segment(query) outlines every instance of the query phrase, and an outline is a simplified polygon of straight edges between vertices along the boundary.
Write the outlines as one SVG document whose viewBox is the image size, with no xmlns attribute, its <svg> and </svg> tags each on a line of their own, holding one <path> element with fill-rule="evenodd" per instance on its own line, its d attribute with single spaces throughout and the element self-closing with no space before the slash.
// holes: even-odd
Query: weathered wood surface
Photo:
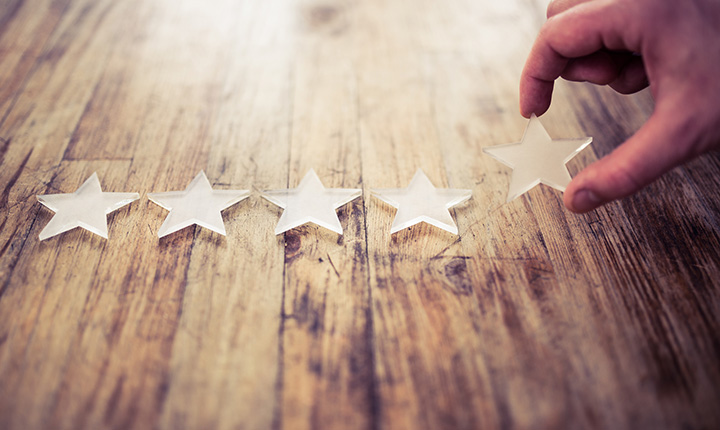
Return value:
<svg viewBox="0 0 720 430">
<path fill-rule="evenodd" d="M 0 0 L 0 429 L 468 429 L 517 428 L 708 429 L 720 427 L 720 157 L 711 154 L 675 171 L 636 196 L 580 217 L 564 210 L 559 193 L 541 185 L 510 204 L 503 203 L 511 171 L 480 151 L 486 146 L 519 140 L 526 124 L 516 108 L 519 71 L 544 15 L 544 2 L 531 0 L 276 0 L 218 1 L 166 0 Z M 641 125 L 653 107 L 647 94 L 626 97 L 586 85 L 561 83 L 544 124 L 553 137 L 595 136 L 594 144 L 568 165 L 573 173 L 614 148 Z M 182 189 L 203 168 L 216 188 L 252 188 L 254 196 L 225 212 L 227 238 L 200 228 L 189 228 L 159 241 L 155 235 L 167 212 L 146 200 L 147 192 Z M 458 238 L 423 224 L 389 236 L 393 209 L 368 194 L 369 188 L 406 186 L 418 166 L 439 186 L 474 189 L 473 199 L 453 211 L 461 232 Z M 258 197 L 258 190 L 295 186 L 311 166 L 328 187 L 363 187 L 364 196 L 338 211 L 346 234 L 341 237 L 310 224 L 276 237 L 272 232 L 281 210 Z M 37 235 L 53 214 L 36 202 L 35 194 L 73 191 L 95 170 L 105 191 L 140 191 L 142 199 L 108 216 L 110 241 L 79 229 L 40 243 Z"/>
</svg>

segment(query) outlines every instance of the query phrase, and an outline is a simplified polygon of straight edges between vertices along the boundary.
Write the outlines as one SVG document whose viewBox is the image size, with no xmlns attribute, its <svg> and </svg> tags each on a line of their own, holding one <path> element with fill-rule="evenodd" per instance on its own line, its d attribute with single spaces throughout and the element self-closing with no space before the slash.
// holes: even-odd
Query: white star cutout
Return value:
<svg viewBox="0 0 720 430">
<path fill-rule="evenodd" d="M 425 222 L 454 234 L 458 234 L 458 229 L 448 209 L 469 199 L 472 194 L 472 190 L 466 189 L 447 189 L 435 188 L 422 170 L 418 169 L 407 188 L 395 189 L 376 189 L 372 191 L 376 196 L 397 209 L 391 229 L 391 234 L 421 222 Z"/>
<path fill-rule="evenodd" d="M 102 192 L 97 173 L 93 173 L 74 193 L 41 195 L 37 196 L 38 201 L 56 214 L 39 234 L 39 239 L 44 240 L 77 227 L 81 227 L 106 239 L 108 238 L 107 215 L 139 198 L 139 193 L 124 193 Z"/>
<path fill-rule="evenodd" d="M 483 149 L 483 151 L 513 169 L 512 179 L 509 187 L 507 202 L 511 201 L 528 191 L 538 184 L 542 183 L 563 192 L 572 179 L 565 165 L 571 159 L 592 142 L 592 137 L 552 140 L 534 113 L 530 119 L 521 142 L 499 145 Z"/>
<path fill-rule="evenodd" d="M 325 188 L 313 169 L 310 169 L 301 181 L 297 188 L 292 189 L 272 190 L 265 191 L 262 195 L 267 200 L 284 209 L 275 230 L 276 235 L 310 222 L 326 228 L 342 236 L 343 232 L 336 209 L 348 203 L 361 195 L 361 189 Z"/>
<path fill-rule="evenodd" d="M 184 191 L 149 193 L 148 198 L 153 202 L 170 211 L 170 212 L 157 233 L 160 238 L 195 224 L 223 235 L 227 234 L 220 212 L 250 196 L 249 190 L 214 190 L 202 169 Z"/>
</svg>

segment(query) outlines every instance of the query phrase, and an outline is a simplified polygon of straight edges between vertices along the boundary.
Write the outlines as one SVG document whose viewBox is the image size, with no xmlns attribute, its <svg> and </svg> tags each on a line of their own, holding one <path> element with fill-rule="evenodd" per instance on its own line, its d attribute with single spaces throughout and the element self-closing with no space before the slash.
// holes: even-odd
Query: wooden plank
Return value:
<svg viewBox="0 0 720 430">
<path fill-rule="evenodd" d="M 281 348 L 282 358 L 281 427 L 290 429 L 343 428 L 365 429 L 371 427 L 374 390 L 369 313 L 369 297 L 364 207 L 362 197 L 337 210 L 343 229 L 342 236 L 311 224 L 287 232 L 281 237 L 285 252 L 285 275 Z M 309 169 L 314 168 L 327 188 L 363 188 L 357 120 L 357 98 L 355 77 L 351 62 L 343 53 L 352 47 L 354 33 L 351 3 L 342 1 L 333 3 L 303 2 L 298 4 L 300 21 L 298 27 L 297 54 L 293 77 L 293 98 L 292 141 L 289 156 L 289 183 L 275 183 L 272 188 L 295 187 Z"/>
<path fill-rule="evenodd" d="M 271 13 L 280 5 L 259 1 L 237 11 L 236 21 L 228 31 L 233 45 L 225 47 L 216 67 L 224 72 L 224 81 L 218 86 L 222 99 L 210 101 L 209 107 L 217 110 L 216 118 L 205 140 L 210 147 L 206 170 L 217 188 L 255 190 L 250 198 L 225 211 L 227 238 L 196 229 L 179 327 L 173 347 L 167 398 L 159 424 L 161 428 L 268 429 L 278 420 L 279 387 L 282 381 L 281 354 L 281 314 L 283 294 L 283 247 L 273 233 L 276 220 L 274 211 L 258 198 L 257 191 L 287 181 L 287 155 L 290 151 L 290 130 L 292 107 L 292 57 L 287 42 L 285 17 Z M 233 15 L 229 10 L 219 10 L 218 14 Z M 238 6 L 230 2 L 226 6 L 233 10 Z M 266 26 L 265 32 L 256 32 Z"/>
<path fill-rule="evenodd" d="M 482 405 L 481 397 L 492 390 L 481 377 L 487 370 L 469 358 L 470 351 L 463 343 L 474 330 L 463 307 L 468 277 L 457 238 L 427 225 L 416 226 L 390 237 L 389 230 L 394 210 L 371 196 L 366 202 L 368 246 L 378 397 L 380 402 L 378 424 L 382 428 L 470 428 L 498 423 L 491 409 Z M 418 167 L 423 169 L 437 187 L 473 188 L 473 182 L 448 183 L 446 165 L 435 123 L 425 55 L 412 48 L 415 42 L 407 38 L 421 34 L 408 28 L 420 24 L 410 19 L 401 26 L 393 25 L 393 16 L 416 17 L 411 3 L 393 3 L 391 13 L 378 13 L 379 3 L 366 3 L 357 25 L 366 29 L 372 24 L 388 31 L 366 32 L 357 42 L 358 87 L 364 178 L 368 188 L 405 187 Z"/>
</svg>

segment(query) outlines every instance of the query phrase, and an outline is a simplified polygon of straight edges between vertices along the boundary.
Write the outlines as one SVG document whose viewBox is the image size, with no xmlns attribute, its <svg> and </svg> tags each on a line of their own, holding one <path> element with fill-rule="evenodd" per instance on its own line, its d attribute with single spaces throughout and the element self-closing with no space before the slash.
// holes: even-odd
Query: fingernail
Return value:
<svg viewBox="0 0 720 430">
<path fill-rule="evenodd" d="M 583 189 L 575 193 L 572 201 L 572 205 L 575 210 L 579 212 L 586 212 L 591 210 L 599 206 L 603 202 L 595 193 L 587 189 Z"/>
</svg>

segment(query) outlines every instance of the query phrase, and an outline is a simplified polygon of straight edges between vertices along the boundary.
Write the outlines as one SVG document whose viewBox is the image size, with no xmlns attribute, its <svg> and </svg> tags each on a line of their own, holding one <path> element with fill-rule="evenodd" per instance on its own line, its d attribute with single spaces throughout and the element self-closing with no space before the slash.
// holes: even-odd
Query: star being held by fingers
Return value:
<svg viewBox="0 0 720 430">
<path fill-rule="evenodd" d="M 392 234 L 421 222 L 425 222 L 457 235 L 458 229 L 449 211 L 450 208 L 467 200 L 471 197 L 472 191 L 467 189 L 449 189 L 435 188 L 422 170 L 418 169 L 407 188 L 393 189 L 376 189 L 372 191 L 378 198 L 398 209 L 391 228 Z"/>
<path fill-rule="evenodd" d="M 157 233 L 160 238 L 195 224 L 223 235 L 227 234 L 225 228 L 221 213 L 224 210 L 248 197 L 250 193 L 248 190 L 213 190 L 204 172 L 200 171 L 184 191 L 152 193 L 147 194 L 149 199 L 160 206 L 170 211 Z"/>
<path fill-rule="evenodd" d="M 275 230 L 276 235 L 310 222 L 326 228 L 342 236 L 343 230 L 336 212 L 338 208 L 348 203 L 361 195 L 361 189 L 325 188 L 313 169 L 310 169 L 301 181 L 297 188 L 292 189 L 270 190 L 263 192 L 262 196 L 269 201 L 284 209 Z"/>
<path fill-rule="evenodd" d="M 39 235 L 39 240 L 44 240 L 77 227 L 81 227 L 106 239 L 108 238 L 107 215 L 139 198 L 139 193 L 124 193 L 102 192 L 97 173 L 93 173 L 74 193 L 38 195 L 37 199 L 42 204 L 56 213 Z"/>
<path fill-rule="evenodd" d="M 513 169 L 512 177 L 508 193 L 507 202 L 511 201 L 528 191 L 540 183 L 550 186 L 560 191 L 564 191 L 572 179 L 566 167 L 566 163 L 592 142 L 592 138 L 588 137 L 573 139 L 551 139 L 537 117 L 533 114 L 530 119 L 521 142 L 500 145 L 484 148 L 483 151 Z"/>
</svg>

